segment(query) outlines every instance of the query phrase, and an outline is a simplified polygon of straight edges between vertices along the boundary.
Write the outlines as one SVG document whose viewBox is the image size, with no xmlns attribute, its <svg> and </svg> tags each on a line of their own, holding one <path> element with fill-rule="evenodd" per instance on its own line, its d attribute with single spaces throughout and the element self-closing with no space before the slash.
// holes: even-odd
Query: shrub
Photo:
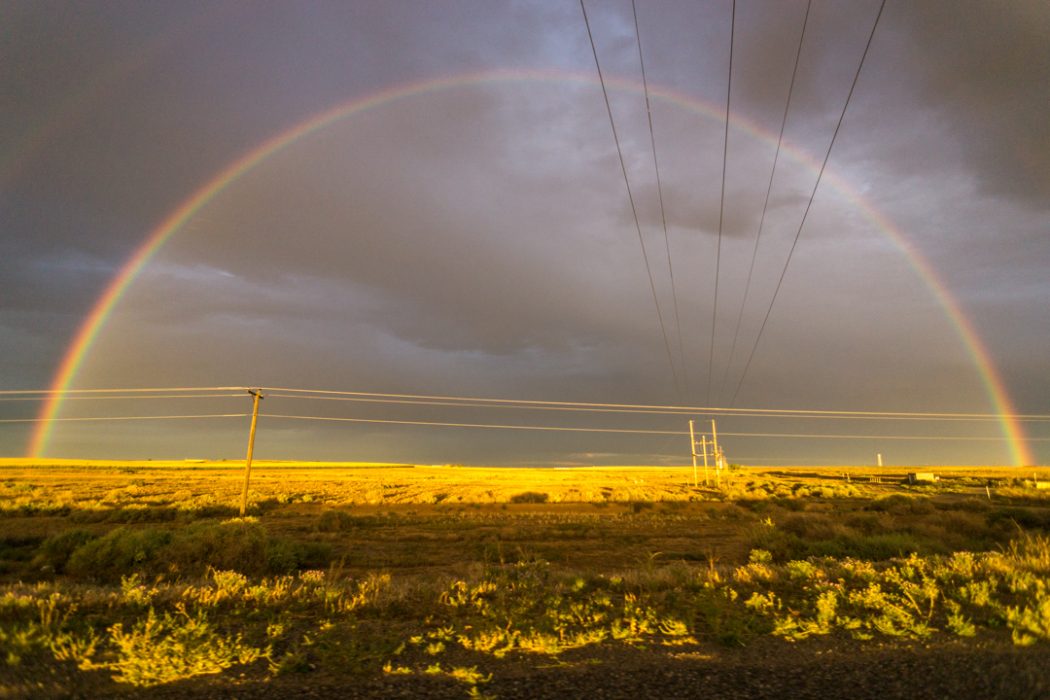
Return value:
<svg viewBox="0 0 1050 700">
<path fill-rule="evenodd" d="M 1009 522 L 1023 529 L 1039 529 L 1050 530 L 1050 511 L 1041 511 L 1036 509 L 1024 507 L 1002 507 L 991 511 L 988 515 L 989 523 Z"/>
<path fill-rule="evenodd" d="M 528 491 L 513 495 L 510 499 L 510 503 L 523 503 L 542 504 L 548 502 L 549 496 L 547 493 L 541 492 Z"/>
<path fill-rule="evenodd" d="M 150 574 L 171 573 L 188 576 L 201 576 L 210 568 L 235 571 L 251 576 L 288 573 L 303 565 L 316 567 L 328 565 L 329 551 L 325 546 L 311 543 L 300 544 L 288 539 L 270 536 L 261 524 L 251 519 L 235 519 L 221 522 L 197 522 L 175 531 L 146 528 L 139 529 L 117 528 L 101 538 L 91 540 L 77 547 L 69 558 L 67 570 L 72 576 L 116 583 L 124 576 L 136 573 Z"/>
<path fill-rule="evenodd" d="M 847 557 L 876 561 L 905 556 L 915 552 L 922 552 L 926 550 L 914 536 L 906 533 L 884 533 L 866 536 L 841 536 L 832 541 L 816 543 L 810 548 L 813 554 L 824 556 Z"/>
<path fill-rule="evenodd" d="M 807 540 L 819 540 L 830 539 L 842 532 L 842 528 L 832 521 L 828 516 L 821 514 L 793 514 L 783 519 L 779 526 L 783 530 Z"/>
<path fill-rule="evenodd" d="M 75 529 L 61 532 L 48 538 L 42 543 L 33 564 L 40 567 L 50 566 L 55 573 L 63 573 L 70 558 L 75 550 L 97 538 L 91 532 L 81 529 Z"/>
<path fill-rule="evenodd" d="M 147 617 L 125 632 L 121 623 L 110 628 L 110 635 L 118 651 L 118 659 L 110 667 L 118 672 L 114 679 L 137 686 L 148 687 L 201 675 L 218 673 L 236 664 L 246 664 L 267 656 L 269 652 L 251 647 L 243 643 L 239 635 L 233 638 L 225 637 L 212 628 L 203 611 L 190 615 L 181 610 L 175 615 L 167 613 L 159 618 L 151 608 Z"/>
<path fill-rule="evenodd" d="M 320 516 L 316 527 L 319 532 L 341 532 L 351 529 L 354 523 L 354 518 L 344 511 L 338 510 L 326 510 Z"/>
<path fill-rule="evenodd" d="M 89 541 L 76 548 L 68 560 L 66 569 L 69 574 L 79 577 L 111 582 L 118 582 L 121 577 L 134 571 L 151 570 L 157 567 L 159 551 L 171 542 L 171 532 L 154 528 L 131 529 L 120 526 L 100 538 Z"/>
<path fill-rule="evenodd" d="M 915 515 L 927 515 L 935 511 L 935 507 L 928 497 L 914 497 L 901 494 L 891 494 L 877 499 L 867 506 L 866 510 L 883 511 L 900 515 L 910 514 Z"/>
<path fill-rule="evenodd" d="M 166 552 L 166 559 L 174 569 L 181 573 L 199 574 L 208 566 L 218 569 L 233 570 L 250 575 L 265 574 L 269 568 L 268 537 L 263 525 L 251 519 L 234 519 L 220 522 L 195 522 L 179 532 Z"/>
</svg>

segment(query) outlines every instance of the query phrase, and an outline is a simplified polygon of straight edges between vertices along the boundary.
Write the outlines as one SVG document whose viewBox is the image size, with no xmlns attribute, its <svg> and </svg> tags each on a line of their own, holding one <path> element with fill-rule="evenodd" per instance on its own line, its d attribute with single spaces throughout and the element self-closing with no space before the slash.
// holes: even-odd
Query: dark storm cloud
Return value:
<svg viewBox="0 0 1050 700">
<path fill-rule="evenodd" d="M 650 263 L 645 269 L 601 93 L 597 86 L 545 81 L 461 86 L 401 100 L 339 122 L 291 145 L 232 184 L 186 222 L 129 289 L 86 360 L 80 382 L 115 385 L 260 383 L 355 389 L 667 403 L 704 401 L 721 181 L 729 3 L 643 2 L 638 9 L 649 79 L 713 106 L 708 115 L 655 99 L 653 112 L 689 386 L 675 391 L 647 277 L 651 273 L 677 371 L 683 376 L 643 95 L 614 89 L 610 95 Z M 7 4 L 0 11 L 4 95 L 13 97 L 3 120 L 1 378 L 4 386 L 43 386 L 83 314 L 148 233 L 227 163 L 313 114 L 389 87 L 489 69 L 520 68 L 596 75 L 578 4 L 571 2 L 376 2 L 333 4 L 168 6 Z M 960 338 L 898 247 L 854 207 L 853 196 L 869 200 L 928 259 L 980 331 L 1026 412 L 1048 411 L 1045 364 L 1030 351 L 1045 344 L 1047 155 L 1045 6 L 889 3 L 829 166 L 849 191 L 822 184 L 740 399 L 746 404 L 794 407 L 986 410 L 988 400 Z M 735 384 L 777 281 L 816 176 L 805 156 L 821 161 L 879 3 L 814 3 L 786 133 L 791 146 L 781 157 L 735 354 L 728 356 L 773 156 L 804 3 L 739 3 L 713 379 L 716 402 Z M 354 431 L 353 449 L 364 458 L 448 461 L 664 460 L 675 451 L 663 441 L 405 430 L 374 426 Z M 201 452 L 224 455 L 239 426 L 155 434 L 68 428 L 56 445 L 71 454 L 107 453 L 116 439 L 134 454 L 184 451 L 192 433 Z M 630 2 L 587 4 L 606 76 L 640 81 Z M 258 444 L 267 455 L 298 458 L 307 444 L 322 458 L 347 458 L 346 434 L 318 426 L 271 422 Z M 448 411 L 336 405 L 288 406 L 279 410 L 454 421 Z M 781 454 L 864 459 L 868 448 L 810 444 Z M 1002 460 L 1002 446 L 993 444 L 965 459 Z M 770 457 L 768 442 L 740 445 L 754 457 Z M 14 455 L 21 439 L 8 430 L 3 446 Z M 919 460 L 935 451 L 920 444 L 907 453 Z M 741 126 L 746 119 L 768 135 L 759 138 Z M 482 423 L 500 418 L 480 411 L 467 417 Z M 545 422 L 527 413 L 507 421 Z"/>
<path fill-rule="evenodd" d="M 620 192 L 578 186 L 580 167 L 588 167 L 591 145 L 537 152 L 530 147 L 538 139 L 532 130 L 502 131 L 503 112 L 517 111 L 518 97 L 506 106 L 490 97 L 458 91 L 452 96 L 427 99 L 427 111 L 404 110 L 399 117 L 382 113 L 307 144 L 234 188 L 227 199 L 202 212 L 173 243 L 173 252 L 184 246 L 190 257 L 206 253 L 217 267 L 266 278 L 301 273 L 335 280 L 349 279 L 413 301 L 425 315 L 473 317 L 506 308 L 515 325 L 504 329 L 496 316 L 474 328 L 474 334 L 526 336 L 557 327 L 564 312 L 567 325 L 578 325 L 586 309 L 597 309 L 589 323 L 599 322 L 602 307 L 594 295 L 594 279 L 608 276 L 609 262 L 637 254 L 629 231 L 616 226 L 580 239 L 591 216 L 600 215 L 603 201 L 621 202 Z M 508 156 L 526 155 L 530 167 L 522 172 Z M 474 115 L 465 129 L 448 127 L 462 121 L 460 108 Z M 615 247 L 580 249 L 606 240 Z M 441 127 L 434 126 L 434 114 L 446 115 Z M 471 342 L 455 330 L 448 332 L 460 342 Z M 259 241 L 250 246 L 243 245 L 247 234 Z M 541 268 L 546 286 L 535 285 Z M 343 148 L 344 158 L 325 158 Z M 530 95 L 531 104 L 550 96 Z M 547 143 L 558 137 L 546 132 Z"/>
<path fill-rule="evenodd" d="M 940 112 L 943 126 L 953 134 L 988 193 L 1022 200 L 1043 210 L 1050 199 L 1050 120 L 1046 119 L 1047 86 L 1050 82 L 1050 53 L 1047 49 L 1047 38 L 1050 34 L 1050 6 L 1041 1 L 1003 2 L 967 2 L 905 3 L 894 10 L 903 16 L 897 21 L 911 34 L 916 86 L 926 105 Z"/>
</svg>

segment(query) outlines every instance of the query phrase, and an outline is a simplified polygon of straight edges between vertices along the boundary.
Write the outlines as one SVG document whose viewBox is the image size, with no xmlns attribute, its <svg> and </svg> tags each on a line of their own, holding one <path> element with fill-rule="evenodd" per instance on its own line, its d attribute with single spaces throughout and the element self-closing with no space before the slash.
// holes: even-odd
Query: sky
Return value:
<svg viewBox="0 0 1050 700">
<path fill-rule="evenodd" d="M 755 464 L 908 464 L 1050 463 L 1050 119 L 1050 5 L 1040 1 L 890 0 L 814 1 L 738 0 L 705 1 L 637 0 L 612 0 L 586 3 L 593 50 L 579 2 L 572 1 L 102 2 L 12 1 L 0 5 L 0 391 L 49 390 L 103 294 L 124 271 L 127 285 L 97 326 L 64 389 L 267 387 L 254 454 L 261 458 L 526 465 L 687 464 L 689 416 L 707 431 L 715 414 L 728 461 Z M 238 414 L 222 418 L 54 421 L 39 454 L 46 457 L 237 458 L 244 455 L 250 397 L 241 389 L 204 399 L 146 392 L 140 400 L 70 399 L 56 408 L 57 418 Z M 269 388 L 694 407 L 674 415 L 344 401 Z M 39 394 L 0 394 L 0 457 L 29 454 L 46 405 Z M 726 415 L 715 408 L 977 414 L 976 420 Z M 450 427 L 419 423 L 456 423 L 656 432 L 559 431 Z M 126 266 L 158 230 L 166 236 L 133 276 Z M 986 417 L 1004 413 L 1034 417 L 1019 422 Z M 418 424 L 312 420 L 303 416 Z"/>
</svg>

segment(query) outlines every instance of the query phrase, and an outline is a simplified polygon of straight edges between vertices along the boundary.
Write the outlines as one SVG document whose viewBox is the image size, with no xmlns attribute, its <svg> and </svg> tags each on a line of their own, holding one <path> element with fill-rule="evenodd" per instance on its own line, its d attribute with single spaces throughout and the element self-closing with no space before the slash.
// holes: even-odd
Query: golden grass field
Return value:
<svg viewBox="0 0 1050 700">
<path fill-rule="evenodd" d="M 247 518 L 238 517 L 244 475 L 243 462 L 32 460 L 0 460 L 0 697 L 125 695 L 170 690 L 175 698 L 229 693 L 274 698 L 311 683 L 373 688 L 361 696 L 517 697 L 513 680 L 556 664 L 593 664 L 631 649 L 662 665 L 680 658 L 741 659 L 739 648 L 848 649 L 860 654 L 898 644 L 951 645 L 979 655 L 993 647 L 1029 673 L 1033 650 L 1050 644 L 1050 498 L 1049 469 L 933 467 L 940 480 L 924 486 L 904 483 L 909 468 L 738 468 L 705 474 L 702 467 L 501 468 L 256 461 L 253 465 Z"/>
</svg>

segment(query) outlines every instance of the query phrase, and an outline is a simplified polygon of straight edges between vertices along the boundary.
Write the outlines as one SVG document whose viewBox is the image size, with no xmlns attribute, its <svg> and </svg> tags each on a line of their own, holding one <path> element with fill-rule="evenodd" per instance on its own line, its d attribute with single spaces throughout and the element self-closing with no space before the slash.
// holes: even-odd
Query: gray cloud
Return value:
<svg viewBox="0 0 1050 700">
<path fill-rule="evenodd" d="M 728 401 L 779 277 L 878 3 L 815 5 L 752 284 L 732 357 L 730 350 L 773 156 L 803 4 L 740 3 L 714 355 L 709 356 L 722 157 L 728 14 L 720 4 L 656 3 L 639 6 L 649 81 L 708 105 L 697 111 L 657 98 L 652 108 L 680 314 L 676 324 L 643 95 L 614 88 L 611 97 L 675 370 L 689 385 L 675 389 L 600 90 L 556 77 L 562 71 L 593 75 L 593 62 L 577 5 L 536 1 L 512 4 L 359 2 L 335 5 L 98 8 L 9 3 L 0 13 L 0 60 L 18 68 L 1 79 L 15 105 L 2 119 L 0 381 L 6 387 L 44 385 L 90 305 L 149 232 L 229 162 L 309 116 L 386 88 L 487 69 L 536 68 L 549 78 L 453 86 L 378 106 L 300 139 L 242 176 L 188 219 L 129 288 L 89 354 L 77 381 L 91 385 L 256 384 L 620 402 L 705 403 L 710 360 L 714 403 Z M 741 405 L 889 410 L 989 410 L 988 394 L 959 335 L 902 248 L 856 205 L 862 199 L 899 229 L 903 242 L 927 260 L 983 337 L 1022 411 L 1047 412 L 1046 366 L 1031 349 L 1045 345 L 1047 156 L 1045 10 L 1041 5 L 890 4 L 739 401 Z M 516 463 L 671 459 L 681 445 L 662 439 L 271 422 L 258 446 L 266 455 L 405 460 Z M 54 454 L 223 455 L 240 453 L 242 425 L 231 424 L 133 430 L 63 427 Z M 267 410 L 332 416 L 675 428 L 675 421 L 295 402 L 275 397 Z M 640 80 L 629 2 L 588 5 L 606 76 Z M 771 443 L 757 438 L 730 443 L 736 453 L 762 459 L 867 460 L 873 444 Z M 899 460 L 1002 461 L 1004 445 L 906 444 Z M 27 432 L 5 427 L 0 439 L 4 453 L 19 454 Z M 726 430 L 761 431 L 770 424 L 736 418 Z M 821 432 L 827 425 L 783 422 L 776 429 Z M 68 411 L 100 411 L 86 402 Z"/>
<path fill-rule="evenodd" d="M 993 195 L 1019 199 L 1044 210 L 1050 194 L 1050 125 L 1045 117 L 1050 69 L 1046 38 L 1050 32 L 1050 8 L 1043 2 L 1000 2 L 928 3 L 907 3 L 893 10 L 901 14 L 895 21 L 911 35 L 910 56 L 914 62 L 913 84 L 927 106 L 939 113 L 941 127 L 951 132 L 986 190 Z"/>
</svg>

